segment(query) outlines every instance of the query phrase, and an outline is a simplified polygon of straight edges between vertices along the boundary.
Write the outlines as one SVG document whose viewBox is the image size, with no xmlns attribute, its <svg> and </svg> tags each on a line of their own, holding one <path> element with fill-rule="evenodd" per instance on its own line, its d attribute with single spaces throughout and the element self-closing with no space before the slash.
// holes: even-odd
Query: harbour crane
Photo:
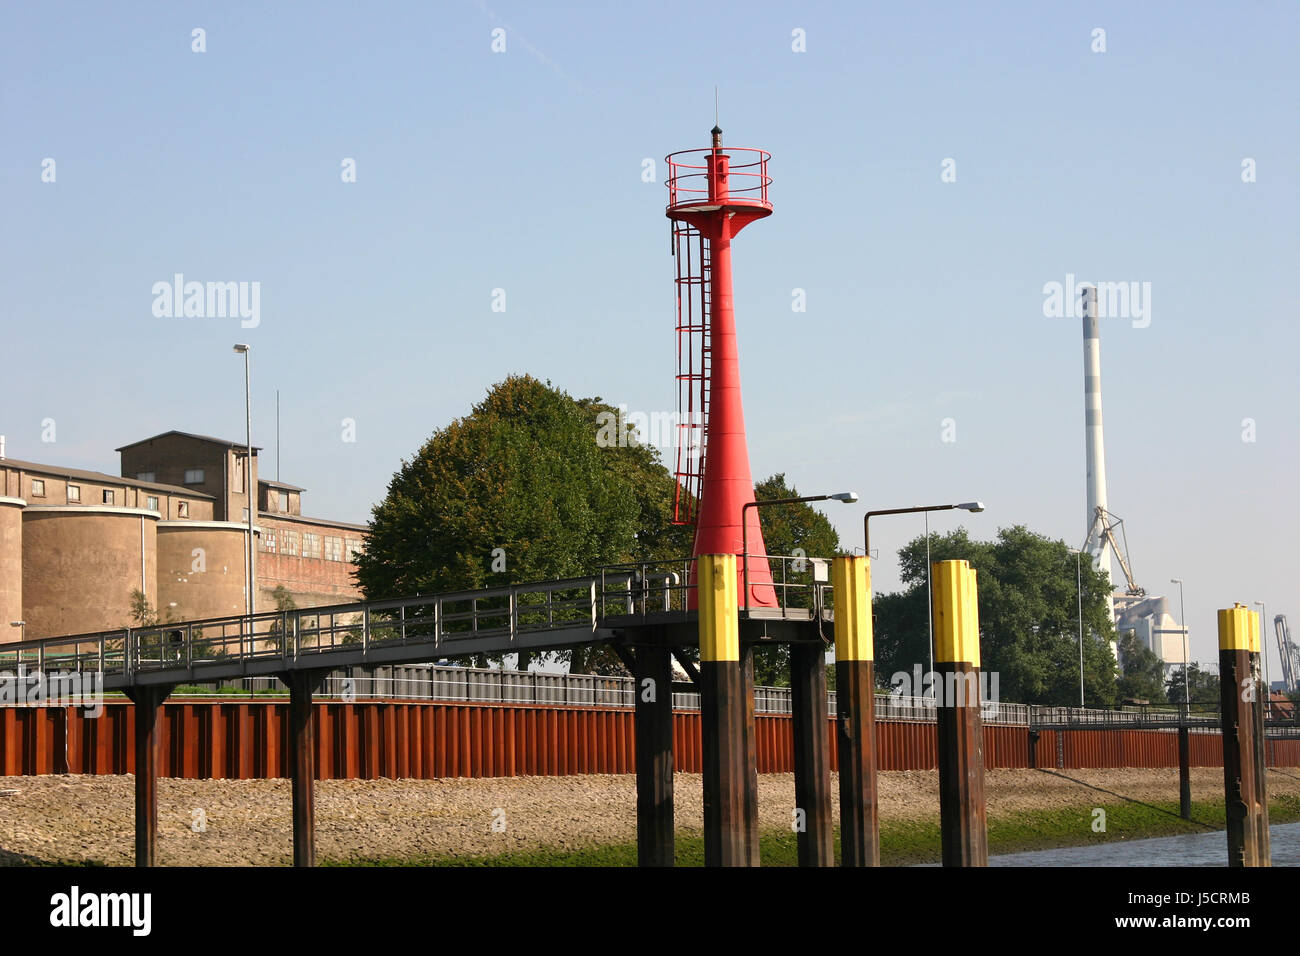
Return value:
<svg viewBox="0 0 1300 956">
<path fill-rule="evenodd" d="M 1274 619 L 1276 636 L 1283 673 L 1284 684 L 1288 693 L 1295 693 L 1300 683 L 1300 648 L 1290 640 L 1288 623 L 1285 615 L 1277 614 Z"/>
<path fill-rule="evenodd" d="M 1096 541 L 1099 547 L 1103 541 L 1108 542 L 1119 562 L 1127 583 L 1127 597 L 1140 598 L 1146 595 L 1145 589 L 1137 585 L 1132 572 L 1128 552 L 1126 533 L 1123 527 L 1123 520 L 1114 515 L 1103 507 L 1096 507 L 1092 526 L 1089 531 L 1089 542 Z M 1116 536 L 1117 529 L 1123 537 L 1124 544 L 1122 548 Z"/>
</svg>

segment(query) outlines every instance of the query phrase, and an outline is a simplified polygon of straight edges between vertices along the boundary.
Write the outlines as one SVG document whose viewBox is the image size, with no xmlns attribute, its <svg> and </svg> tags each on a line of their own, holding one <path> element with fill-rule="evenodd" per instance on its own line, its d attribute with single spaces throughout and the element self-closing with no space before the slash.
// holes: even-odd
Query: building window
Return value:
<svg viewBox="0 0 1300 956">
<path fill-rule="evenodd" d="M 148 510 L 153 511 L 159 511 L 159 499 L 155 496 L 146 496 L 146 505 Z"/>
<path fill-rule="evenodd" d="M 200 484 L 204 483 L 205 477 L 204 469 L 200 468 L 194 468 L 192 469 L 186 469 L 184 473 L 184 484 Z"/>
<path fill-rule="evenodd" d="M 289 512 L 289 497 L 288 492 L 284 491 L 277 492 L 278 504 L 278 508 L 280 512 L 285 513 Z"/>
<path fill-rule="evenodd" d="M 356 557 L 363 551 L 363 543 L 362 539 L 349 537 L 345 539 L 345 545 L 346 561 L 355 563 Z"/>
<path fill-rule="evenodd" d="M 273 529 L 264 529 L 260 538 L 260 550 L 270 553 L 276 553 L 277 549 L 277 532 Z"/>
<path fill-rule="evenodd" d="M 298 555 L 299 551 L 299 533 L 295 531 L 285 531 L 283 534 L 283 540 L 281 544 L 281 553 L 287 555 Z"/>
<path fill-rule="evenodd" d="M 143 472 L 137 473 L 137 480 L 144 482 L 155 483 L 156 481 L 156 473 L 151 471 L 149 472 Z"/>
<path fill-rule="evenodd" d="M 343 561 L 343 539 L 335 536 L 327 536 L 324 538 L 325 552 L 324 556 L 326 560 L 335 561 Z"/>
<path fill-rule="evenodd" d="M 34 497 L 45 497 L 45 484 L 44 480 L 36 479 L 32 479 L 31 484 L 31 495 Z"/>
<path fill-rule="evenodd" d="M 104 490 L 102 493 L 102 503 L 106 505 L 115 505 L 115 493 L 111 490 Z"/>
<path fill-rule="evenodd" d="M 302 556 L 309 558 L 321 558 L 321 535 L 303 531 L 303 539 Z"/>
<path fill-rule="evenodd" d="M 189 513 L 188 502 L 182 501 L 177 503 L 177 514 L 179 518 L 189 518 Z"/>
<path fill-rule="evenodd" d="M 67 487 L 67 499 L 70 501 L 81 501 L 80 486 L 69 484 Z"/>
</svg>

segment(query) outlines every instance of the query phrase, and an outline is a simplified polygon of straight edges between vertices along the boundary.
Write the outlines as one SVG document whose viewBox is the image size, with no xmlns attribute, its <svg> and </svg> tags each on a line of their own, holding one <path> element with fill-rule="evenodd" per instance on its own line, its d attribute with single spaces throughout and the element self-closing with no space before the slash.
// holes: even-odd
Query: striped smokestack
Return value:
<svg viewBox="0 0 1300 956">
<path fill-rule="evenodd" d="M 1087 518 L 1088 535 L 1084 550 L 1092 555 L 1096 565 L 1110 577 L 1112 565 L 1110 543 L 1102 533 L 1104 525 L 1098 518 L 1098 508 L 1107 509 L 1107 498 L 1101 391 L 1100 351 L 1097 290 L 1093 285 L 1080 288 L 1084 344 L 1084 369 L 1087 505 Z"/>
</svg>

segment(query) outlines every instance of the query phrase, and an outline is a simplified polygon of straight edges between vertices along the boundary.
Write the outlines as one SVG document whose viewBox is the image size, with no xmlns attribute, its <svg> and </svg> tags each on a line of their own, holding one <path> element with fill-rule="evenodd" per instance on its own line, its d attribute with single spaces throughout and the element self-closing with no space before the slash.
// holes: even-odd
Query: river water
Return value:
<svg viewBox="0 0 1300 956">
<path fill-rule="evenodd" d="M 1227 838 L 1224 830 L 1201 833 L 1132 841 L 1123 841 L 1087 846 L 1025 852 L 989 857 L 989 866 L 1064 867 L 1096 867 L 1227 866 Z M 1300 866 L 1300 823 L 1270 826 L 1270 846 L 1272 866 Z"/>
</svg>

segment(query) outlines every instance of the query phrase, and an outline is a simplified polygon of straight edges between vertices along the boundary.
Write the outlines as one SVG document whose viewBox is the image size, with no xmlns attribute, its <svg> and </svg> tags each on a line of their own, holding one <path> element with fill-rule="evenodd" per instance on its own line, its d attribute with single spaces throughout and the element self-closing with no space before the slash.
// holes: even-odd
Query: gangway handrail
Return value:
<svg viewBox="0 0 1300 956">
<path fill-rule="evenodd" d="M 41 674 L 52 668 L 86 670 L 136 683 L 144 674 L 170 673 L 193 678 L 196 669 L 215 664 L 236 665 L 245 676 L 251 663 L 298 667 L 305 657 L 346 650 L 368 659 L 373 649 L 395 645 L 425 645 L 430 653 L 445 653 L 467 637 L 489 642 L 499 638 L 501 652 L 510 652 L 524 636 L 554 632 L 596 633 L 605 617 L 643 616 L 679 612 L 682 621 L 688 617 L 691 558 L 669 561 L 647 561 L 599 569 L 598 574 L 489 588 L 196 619 L 41 638 L 0 645 L 0 667 L 33 665 Z M 819 592 L 812 604 L 818 610 L 826 606 Z M 813 560 L 801 557 L 770 556 L 771 560 Z M 647 597 L 662 592 L 662 601 L 652 605 Z"/>
</svg>

